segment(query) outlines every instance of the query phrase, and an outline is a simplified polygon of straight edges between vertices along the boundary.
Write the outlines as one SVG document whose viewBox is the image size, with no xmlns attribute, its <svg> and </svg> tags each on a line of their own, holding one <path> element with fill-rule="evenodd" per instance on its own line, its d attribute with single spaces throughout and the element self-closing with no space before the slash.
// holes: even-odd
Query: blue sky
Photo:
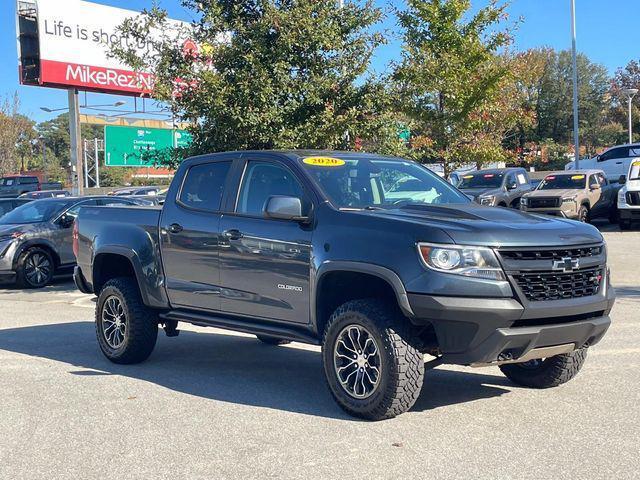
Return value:
<svg viewBox="0 0 640 480">
<path fill-rule="evenodd" d="M 576 0 L 577 20 L 578 50 L 588 55 L 591 60 L 603 64 L 611 73 L 633 59 L 640 59 L 640 49 L 637 38 L 637 13 L 638 0 Z M 4 98 L 17 90 L 21 100 L 21 111 L 40 122 L 56 115 L 40 111 L 40 105 L 53 108 L 66 106 L 66 91 L 34 87 L 21 87 L 18 83 L 15 31 L 15 2 L 11 0 L 2 0 L 0 19 L 0 97 Z M 525 19 L 516 33 L 515 48 L 521 50 L 533 47 L 548 46 L 558 49 L 570 48 L 570 0 L 512 0 L 509 10 L 512 21 L 521 16 Z M 377 52 L 373 68 L 380 71 L 399 54 L 398 41 L 393 40 Z M 167 9 L 172 17 L 183 20 L 191 20 L 189 12 L 183 9 L 177 0 L 159 0 L 160 5 Z M 100 3 L 136 10 L 151 6 L 151 0 L 99 0 Z M 118 100 L 125 100 L 132 107 L 131 98 L 88 94 L 88 104 L 112 103 Z M 391 31 L 395 29 L 395 19 L 390 15 L 382 25 Z M 396 0 L 375 0 L 381 6 L 393 4 L 401 7 L 403 2 Z M 487 0 L 472 0 L 474 8 L 485 5 Z"/>
</svg>

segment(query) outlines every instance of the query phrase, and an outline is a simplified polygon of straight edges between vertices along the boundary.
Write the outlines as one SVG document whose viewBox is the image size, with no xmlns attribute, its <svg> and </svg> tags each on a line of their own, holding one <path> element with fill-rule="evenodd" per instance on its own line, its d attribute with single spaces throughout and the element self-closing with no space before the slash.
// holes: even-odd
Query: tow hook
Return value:
<svg viewBox="0 0 640 480">
<path fill-rule="evenodd" d="M 181 331 L 177 329 L 178 324 L 178 320 L 166 320 L 163 327 L 166 335 L 168 337 L 176 337 L 178 336 L 180 332 Z"/>
</svg>

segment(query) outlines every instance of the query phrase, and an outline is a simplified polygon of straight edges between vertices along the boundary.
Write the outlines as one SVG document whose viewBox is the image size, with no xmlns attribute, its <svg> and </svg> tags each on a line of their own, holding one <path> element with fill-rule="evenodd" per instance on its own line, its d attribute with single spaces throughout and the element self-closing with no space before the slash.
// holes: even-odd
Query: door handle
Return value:
<svg viewBox="0 0 640 480">
<path fill-rule="evenodd" d="M 624 162 L 616 162 L 616 165 L 620 165 Z"/>
<path fill-rule="evenodd" d="M 235 229 L 231 229 L 223 232 L 223 237 L 229 240 L 237 240 L 242 239 L 243 235 L 239 230 Z"/>
<path fill-rule="evenodd" d="M 175 234 L 180 233 L 183 229 L 183 228 L 180 224 L 174 223 L 168 227 L 169 232 Z"/>
</svg>

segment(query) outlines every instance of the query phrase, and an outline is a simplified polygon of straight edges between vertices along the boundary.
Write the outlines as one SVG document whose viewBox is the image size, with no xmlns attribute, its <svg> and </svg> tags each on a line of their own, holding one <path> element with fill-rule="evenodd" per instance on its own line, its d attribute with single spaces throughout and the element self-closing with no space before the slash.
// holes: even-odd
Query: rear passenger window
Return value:
<svg viewBox="0 0 640 480">
<path fill-rule="evenodd" d="M 220 211 L 223 189 L 232 161 L 226 161 L 224 162 L 215 162 L 198 165 L 191 167 L 188 171 L 181 190 L 179 198 L 179 202 L 184 205 L 196 209 L 210 211 Z"/>
</svg>

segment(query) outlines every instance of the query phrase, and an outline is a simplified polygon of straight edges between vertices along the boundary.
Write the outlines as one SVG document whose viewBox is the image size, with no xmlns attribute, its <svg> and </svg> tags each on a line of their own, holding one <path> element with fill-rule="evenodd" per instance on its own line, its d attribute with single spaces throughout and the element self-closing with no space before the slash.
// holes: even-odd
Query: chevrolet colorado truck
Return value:
<svg viewBox="0 0 640 480">
<path fill-rule="evenodd" d="M 617 223 L 617 210 L 616 205 L 617 193 L 620 185 L 611 184 L 602 170 L 582 170 L 569 172 L 550 172 L 540 183 L 535 190 L 524 195 L 521 200 L 521 210 L 531 213 L 538 213 L 559 216 L 589 223 L 594 218 L 606 218 L 612 223 Z"/>
<path fill-rule="evenodd" d="M 470 172 L 462 176 L 460 182 L 456 185 L 463 193 L 474 198 L 476 202 L 482 205 L 493 206 L 520 208 L 521 197 L 532 190 L 528 174 L 524 168 L 504 168 L 502 169 L 489 169 Z"/>
<path fill-rule="evenodd" d="M 497 365 L 514 383 L 535 388 L 555 387 L 573 378 L 584 364 L 588 349 L 599 341 L 608 329 L 615 292 L 609 283 L 606 246 L 600 232 L 590 225 L 553 217 L 534 216 L 515 210 L 481 206 L 422 166 L 409 160 L 358 153 L 303 151 L 253 152 L 209 154 L 184 161 L 174 177 L 163 207 L 82 207 L 74 225 L 75 281 L 81 292 L 97 294 L 95 325 L 99 348 L 108 359 L 121 365 L 142 362 L 152 354 L 160 325 L 168 336 L 177 336 L 179 322 L 251 333 L 266 344 L 277 345 L 293 341 L 321 345 L 321 359 L 328 388 L 339 405 L 351 415 L 374 420 L 389 418 L 409 410 L 421 391 L 425 370 L 443 363 L 477 366 Z"/>
</svg>

